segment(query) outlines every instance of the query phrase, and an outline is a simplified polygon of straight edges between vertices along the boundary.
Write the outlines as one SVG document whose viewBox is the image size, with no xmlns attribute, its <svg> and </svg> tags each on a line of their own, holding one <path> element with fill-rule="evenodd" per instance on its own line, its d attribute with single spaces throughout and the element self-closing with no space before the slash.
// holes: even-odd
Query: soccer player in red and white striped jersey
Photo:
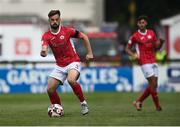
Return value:
<svg viewBox="0 0 180 127">
<path fill-rule="evenodd" d="M 48 46 L 50 47 L 52 51 L 56 61 L 56 65 L 54 69 L 50 75 L 50 77 L 48 81 L 48 85 L 47 92 L 49 96 L 50 100 L 52 104 L 61 104 L 60 98 L 56 90 L 58 88 L 59 84 L 63 84 L 66 79 L 72 88 L 72 89 L 79 100 L 82 108 L 82 112 L 80 112 L 84 115 L 87 114 L 89 110 L 88 109 L 87 103 L 85 100 L 80 84 L 76 81 L 78 78 L 80 74 L 80 68 L 81 68 L 79 56 L 76 53 L 74 47 L 71 42 L 71 38 L 77 38 L 85 40 L 83 41 L 84 45 L 87 50 L 86 60 L 88 61 L 93 59 L 93 55 L 90 43 L 88 37 L 83 33 L 78 31 L 73 28 L 66 27 L 61 25 L 60 22 L 61 18 L 60 17 L 60 11 L 58 10 L 51 10 L 48 15 L 49 19 L 50 29 L 42 35 L 42 48 L 40 53 L 42 57 L 46 57 L 48 52 Z"/>
<path fill-rule="evenodd" d="M 142 71 L 144 75 L 147 80 L 149 85 L 145 90 L 141 96 L 135 101 L 133 103 L 137 110 L 140 111 L 142 108 L 142 104 L 145 99 L 151 94 L 151 95 L 157 111 L 161 111 L 162 109 L 160 105 L 160 104 L 157 91 L 158 83 L 158 66 L 156 62 L 155 53 L 156 50 L 160 48 L 163 45 L 164 41 L 163 39 L 157 39 L 156 35 L 153 30 L 145 28 L 148 24 L 148 20 L 147 16 L 143 15 L 139 17 L 137 21 L 138 30 L 131 36 L 126 47 L 126 52 L 135 59 L 138 60 L 138 61 L 141 66 Z M 133 52 L 132 49 L 133 44 L 135 46 L 136 52 Z"/>
</svg>

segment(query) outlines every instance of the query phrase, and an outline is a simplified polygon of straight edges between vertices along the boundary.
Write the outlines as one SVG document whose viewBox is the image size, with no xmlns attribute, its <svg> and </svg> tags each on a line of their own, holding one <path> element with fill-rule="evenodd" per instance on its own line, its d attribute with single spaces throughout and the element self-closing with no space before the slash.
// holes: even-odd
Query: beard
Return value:
<svg viewBox="0 0 180 127">
<path fill-rule="evenodd" d="M 50 25 L 51 29 L 57 30 L 59 28 L 59 24 L 53 23 L 55 24 Z"/>
</svg>

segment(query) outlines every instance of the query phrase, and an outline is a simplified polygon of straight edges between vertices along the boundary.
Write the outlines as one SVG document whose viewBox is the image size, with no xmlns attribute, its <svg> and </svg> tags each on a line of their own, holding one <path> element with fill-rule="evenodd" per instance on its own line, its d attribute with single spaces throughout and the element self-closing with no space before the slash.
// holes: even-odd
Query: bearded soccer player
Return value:
<svg viewBox="0 0 180 127">
<path fill-rule="evenodd" d="M 76 53 L 71 42 L 71 38 L 77 38 L 85 40 L 83 41 L 84 45 L 87 50 L 86 60 L 88 61 L 93 59 L 93 55 L 90 43 L 88 37 L 83 33 L 78 31 L 73 28 L 66 27 L 61 25 L 60 23 L 61 19 L 60 16 L 61 14 L 59 10 L 51 10 L 48 15 L 49 19 L 50 29 L 42 35 L 42 48 L 40 54 L 42 57 L 46 57 L 48 53 L 48 46 L 50 47 L 52 51 L 56 61 L 56 65 L 53 71 L 51 72 L 50 77 L 48 80 L 48 84 L 47 91 L 49 97 L 52 104 L 61 104 L 60 98 L 56 90 L 57 90 L 58 86 L 63 84 L 66 79 L 70 85 L 74 93 L 78 98 L 80 102 L 82 110 L 81 113 L 84 115 L 88 113 L 89 111 L 87 103 L 84 96 L 80 85 L 77 81 L 78 78 L 80 74 L 80 70 L 81 66 L 80 63 L 80 59 Z"/>
<path fill-rule="evenodd" d="M 161 48 L 164 42 L 164 40 L 162 39 L 157 39 L 156 35 L 154 31 L 145 27 L 148 25 L 148 20 L 147 16 L 143 15 L 137 19 L 137 23 L 138 29 L 130 38 L 126 47 L 126 52 L 132 57 L 137 60 L 141 66 L 141 69 L 144 75 L 147 80 L 149 85 L 148 86 L 144 91 L 142 95 L 135 101 L 134 100 L 133 104 L 139 112 L 142 108 L 142 104 L 145 99 L 150 95 L 151 95 L 157 111 L 161 111 L 162 109 L 160 105 L 160 104 L 157 91 L 158 83 L 158 66 L 156 62 L 155 53 L 155 51 Z M 132 47 L 134 44 L 137 52 L 133 52 Z"/>
</svg>

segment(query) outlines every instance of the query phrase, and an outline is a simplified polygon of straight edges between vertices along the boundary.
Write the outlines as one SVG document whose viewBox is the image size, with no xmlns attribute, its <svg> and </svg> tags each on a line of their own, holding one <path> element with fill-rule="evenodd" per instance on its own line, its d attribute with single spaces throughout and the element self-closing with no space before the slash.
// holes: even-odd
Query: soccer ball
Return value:
<svg viewBox="0 0 180 127">
<path fill-rule="evenodd" d="M 62 106 L 58 104 L 53 104 L 49 106 L 48 109 L 48 115 L 51 117 L 60 117 L 64 115 L 64 111 Z"/>
</svg>

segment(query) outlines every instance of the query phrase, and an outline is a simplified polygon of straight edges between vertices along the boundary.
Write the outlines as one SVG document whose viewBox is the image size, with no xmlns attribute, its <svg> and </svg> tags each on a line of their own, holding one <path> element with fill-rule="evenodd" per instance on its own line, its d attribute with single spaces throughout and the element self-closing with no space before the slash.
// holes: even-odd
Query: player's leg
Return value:
<svg viewBox="0 0 180 127">
<path fill-rule="evenodd" d="M 149 90 L 149 86 L 143 91 L 142 95 L 136 100 L 138 101 L 142 103 L 143 103 L 143 102 L 150 94 Z"/>
<path fill-rule="evenodd" d="M 143 92 L 137 100 L 133 102 L 133 104 L 139 112 L 140 111 L 142 110 L 142 105 L 144 100 L 150 95 L 149 86 L 143 91 Z M 144 65 L 143 66 L 142 64 L 141 69 L 145 77 L 148 77 L 149 75 L 153 75 L 154 72 L 152 71 L 151 66 L 152 65 L 146 64 Z"/>
<path fill-rule="evenodd" d="M 156 107 L 157 112 L 158 111 L 161 111 L 162 109 L 160 105 L 159 99 L 157 91 L 157 88 L 158 84 L 157 86 L 158 78 L 154 76 L 152 76 L 146 79 L 148 80 L 150 86 L 149 89 L 151 95 L 154 103 Z"/>
<path fill-rule="evenodd" d="M 72 69 L 68 71 L 68 73 L 67 80 L 71 87 L 74 93 L 78 98 L 81 104 L 82 109 L 82 113 L 83 115 L 87 114 L 89 110 L 88 111 L 88 106 L 86 101 L 85 100 L 82 90 L 80 85 L 77 81 L 78 78 L 80 74 L 79 71 L 76 70 L 76 69 Z"/>
<path fill-rule="evenodd" d="M 135 106 L 138 111 L 141 111 L 142 109 L 142 104 L 145 99 L 150 95 L 149 88 L 149 86 L 148 86 L 137 100 L 133 102 L 134 107 Z"/>
<path fill-rule="evenodd" d="M 61 105 L 60 97 L 59 96 L 56 90 L 57 89 L 60 82 L 60 81 L 54 78 L 50 77 L 48 81 L 48 85 L 47 90 L 48 95 L 52 104 L 60 104 Z"/>
<path fill-rule="evenodd" d="M 63 83 L 65 80 L 67 76 L 62 70 L 65 70 L 61 67 L 57 66 L 55 66 L 54 70 L 53 70 L 49 76 L 51 77 L 49 79 L 48 82 L 47 92 L 49 97 L 52 104 L 59 104 L 61 105 L 60 97 L 59 96 L 56 90 L 57 90 L 58 86 L 63 84 Z"/>
<path fill-rule="evenodd" d="M 74 94 L 77 96 L 81 103 L 82 102 L 85 100 L 83 94 L 80 84 L 79 83 L 78 84 L 76 80 L 77 80 L 79 76 L 79 72 L 77 70 L 71 69 L 68 73 L 67 80 L 73 90 Z"/>
</svg>

